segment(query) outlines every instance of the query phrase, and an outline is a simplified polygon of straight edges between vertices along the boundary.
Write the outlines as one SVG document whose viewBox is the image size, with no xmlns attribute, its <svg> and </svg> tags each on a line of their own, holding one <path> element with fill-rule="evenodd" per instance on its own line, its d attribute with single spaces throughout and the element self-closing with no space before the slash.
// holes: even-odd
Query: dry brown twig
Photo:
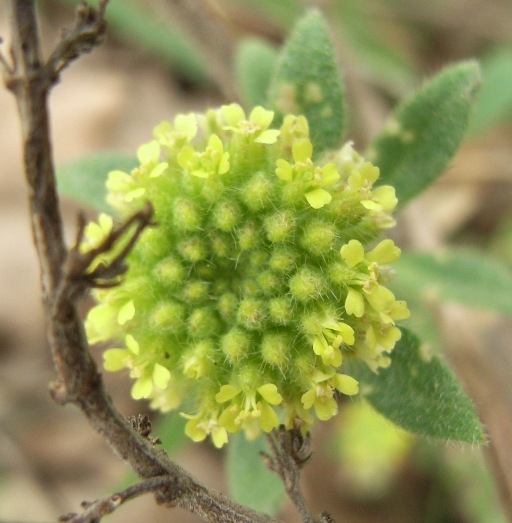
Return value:
<svg viewBox="0 0 512 523">
<path fill-rule="evenodd" d="M 149 437 L 148 427 L 140 420 L 125 420 L 112 403 L 90 352 L 76 304 L 91 287 L 110 285 L 125 269 L 125 258 L 144 228 L 150 224 L 152 210 L 149 204 L 112 231 L 99 247 L 84 253 L 78 249 L 86 221 L 80 216 L 76 246 L 68 250 L 64 242 L 59 202 L 56 188 L 47 103 L 48 94 L 66 66 L 83 54 L 91 51 L 102 42 L 106 30 L 105 11 L 108 0 L 101 0 L 96 10 L 82 3 L 78 9 L 75 24 L 64 36 L 45 63 L 41 55 L 34 0 L 10 0 L 10 22 L 12 34 L 11 61 L 0 54 L 0 68 L 6 86 L 15 96 L 20 116 L 25 172 L 28 190 L 33 237 L 39 260 L 48 335 L 58 379 L 50 386 L 53 398 L 60 404 L 72 403 L 79 407 L 94 429 L 105 439 L 116 455 L 128 463 L 142 480 L 108 498 L 85 504 L 83 513 L 63 516 L 63 520 L 71 522 L 96 522 L 128 500 L 146 493 L 153 493 L 157 503 L 183 508 L 212 523 L 274 523 L 275 519 L 233 502 L 217 491 L 207 488 L 170 460 L 164 451 L 155 448 L 156 439 Z M 294 449 L 281 445 L 287 431 L 282 431 L 271 437 L 282 446 L 276 447 L 280 461 L 277 471 L 286 482 L 291 477 L 293 500 L 302 499 L 298 486 L 298 466 L 294 457 L 286 458 L 285 453 Z M 112 252 L 113 247 L 117 250 L 111 261 L 90 269 L 91 264 L 100 254 Z M 305 521 L 313 521 L 304 506 L 299 509 Z"/>
<path fill-rule="evenodd" d="M 298 427 L 287 431 L 283 425 L 282 425 L 267 435 L 268 444 L 271 451 L 271 456 L 262 452 L 262 456 L 268 468 L 277 474 L 283 482 L 288 496 L 294 505 L 304 523 L 317 523 L 310 511 L 301 492 L 300 485 L 300 469 L 310 460 L 311 456 L 309 445 L 309 435 L 303 436 Z M 335 523 L 331 515 L 324 511 L 320 516 L 319 523 Z"/>
</svg>

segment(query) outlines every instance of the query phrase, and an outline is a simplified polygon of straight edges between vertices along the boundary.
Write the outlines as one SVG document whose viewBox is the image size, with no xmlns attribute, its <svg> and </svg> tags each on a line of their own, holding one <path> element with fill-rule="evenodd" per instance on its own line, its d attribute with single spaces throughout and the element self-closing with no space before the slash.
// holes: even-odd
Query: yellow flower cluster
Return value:
<svg viewBox="0 0 512 523">
<path fill-rule="evenodd" d="M 97 304 L 89 313 L 86 326 L 90 342 L 117 340 L 104 354 L 106 371 L 130 370 L 133 397 L 150 399 L 152 407 L 165 411 L 180 408 L 187 419 L 186 432 L 195 442 L 210 437 L 217 448 L 227 443 L 228 435 L 243 429 L 250 437 L 279 425 L 310 427 L 314 414 L 323 421 L 337 413 L 337 394 L 353 395 L 359 391 L 356 379 L 341 372 L 345 357 L 358 357 L 374 369 L 389 365 L 388 353 L 401 335 L 395 322 L 408 316 L 407 306 L 384 285 L 390 274 L 387 266 L 399 257 L 400 251 L 390 239 L 374 243 L 380 232 L 394 224 L 391 214 L 397 202 L 392 186 L 375 186 L 380 171 L 357 154 L 350 143 L 317 159 L 304 116 L 287 115 L 279 126 L 273 127 L 274 113 L 258 106 L 247 115 L 236 103 L 202 114 L 180 115 L 155 127 L 154 139 L 137 150 L 139 165 L 131 172 L 111 171 L 107 183 L 108 201 L 123 217 L 150 199 L 155 210 L 156 226 L 146 230 L 128 258 L 129 269 L 119 286 L 96 291 Z M 83 249 L 94 247 L 112 229 L 113 220 L 104 214 L 87 228 Z"/>
</svg>

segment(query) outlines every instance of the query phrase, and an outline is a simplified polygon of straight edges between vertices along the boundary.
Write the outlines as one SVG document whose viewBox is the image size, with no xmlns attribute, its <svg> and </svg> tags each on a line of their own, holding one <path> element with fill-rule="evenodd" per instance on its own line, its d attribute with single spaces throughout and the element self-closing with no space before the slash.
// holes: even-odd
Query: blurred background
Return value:
<svg viewBox="0 0 512 523">
<path fill-rule="evenodd" d="M 361 152 L 378 131 L 390 109 L 446 63 L 476 57 L 483 66 L 483 90 L 462 148 L 437 183 L 399 215 L 396 236 L 402 247 L 433 250 L 455 245 L 473 249 L 512 267 L 512 3 L 508 0 L 342 0 L 231 0 L 175 2 L 170 0 L 111 0 L 106 14 L 110 27 L 105 44 L 67 69 L 50 97 L 55 164 L 64 165 L 92 153 L 107 151 L 133 153 L 138 145 L 150 138 L 154 125 L 183 111 L 200 110 L 238 99 L 250 86 L 238 85 L 244 46 L 257 39 L 266 43 L 270 53 L 282 43 L 297 17 L 313 4 L 327 15 L 347 90 L 349 129 L 347 136 Z M 416 439 L 396 429 L 360 402 L 343 404 L 336 419 L 315 428 L 313 438 L 314 458 L 303 474 L 304 493 L 314 513 L 327 509 L 340 522 L 498 523 L 507 521 L 498 492 L 512 489 L 512 458 L 508 449 L 512 440 L 512 322 L 493 311 L 466 308 L 430 297 L 417 305 L 415 329 L 448 359 L 473 399 L 486 426 L 490 442 L 486 449 Z M 0 445 L 0 522 L 53 522 L 60 514 L 79 510 L 81 500 L 104 496 L 129 480 L 128 472 L 74 407 L 61 408 L 52 402 L 47 391 L 54 374 L 42 322 L 38 269 L 30 234 L 21 164 L 20 133 L 13 96 L 0 88 Z M 178 463 L 210 486 L 228 491 L 230 485 L 223 472 L 224 454 L 207 443 L 191 446 L 182 440 L 180 422 L 151 415 L 155 430 Z M 124 506 L 109 521 L 191 522 L 200 520 L 180 510 L 157 507 L 148 495 Z M 44 50 L 48 54 L 58 40 L 62 28 L 71 23 L 75 1 L 68 0 L 40 0 L 39 5 Z M 146 412 L 146 404 L 130 401 L 127 375 L 105 375 L 114 400 L 125 415 Z M 63 208 L 68 236 L 72 238 L 79 206 L 64 197 Z M 6 1 L 0 3 L 0 35 L 4 38 L 3 53 L 8 55 L 9 33 Z M 286 522 L 298 521 L 287 502 L 279 513 Z M 254 83 L 269 73 L 254 65 Z"/>
</svg>

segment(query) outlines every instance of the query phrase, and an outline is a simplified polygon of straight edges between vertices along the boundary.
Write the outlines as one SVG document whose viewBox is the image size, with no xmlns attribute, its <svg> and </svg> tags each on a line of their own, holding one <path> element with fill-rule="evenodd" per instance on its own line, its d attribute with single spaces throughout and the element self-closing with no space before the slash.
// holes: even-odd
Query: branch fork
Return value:
<svg viewBox="0 0 512 523">
<path fill-rule="evenodd" d="M 262 456 L 268 468 L 277 474 L 283 482 L 287 493 L 301 517 L 302 523 L 334 523 L 334 521 L 328 513 L 322 513 L 319 521 L 315 520 L 308 508 L 300 488 L 300 469 L 308 462 L 311 457 L 311 453 L 309 449 L 309 433 L 305 435 L 302 434 L 299 427 L 288 430 L 282 425 L 267 435 L 267 440 L 271 451 L 271 455 L 262 452 Z"/>
</svg>

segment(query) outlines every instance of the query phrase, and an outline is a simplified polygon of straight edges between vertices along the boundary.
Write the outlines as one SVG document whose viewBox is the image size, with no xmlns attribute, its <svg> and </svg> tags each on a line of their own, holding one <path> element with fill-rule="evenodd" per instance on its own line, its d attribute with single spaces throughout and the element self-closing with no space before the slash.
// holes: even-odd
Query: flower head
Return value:
<svg viewBox="0 0 512 523">
<path fill-rule="evenodd" d="M 113 171 L 107 180 L 108 200 L 123 216 L 133 212 L 148 199 L 153 203 L 156 226 L 146 229 L 127 258 L 128 268 L 117 286 L 96 291 L 97 305 L 87 314 L 86 329 L 90 342 L 111 341 L 112 346 L 103 353 L 107 371 L 127 369 L 133 381 L 132 396 L 149 400 L 152 407 L 165 411 L 182 408 L 187 419 L 186 434 L 196 442 L 209 437 L 218 448 L 226 443 L 230 433 L 244 431 L 249 437 L 272 430 L 280 423 L 307 431 L 315 418 L 328 419 L 338 411 L 337 394 L 356 395 L 359 383 L 344 372 L 344 356 L 358 357 L 374 369 L 390 364 L 388 355 L 401 334 L 395 322 L 408 316 L 408 309 L 385 285 L 392 273 L 389 266 L 401 253 L 391 240 L 374 243 L 381 231 L 393 223 L 391 212 L 397 203 L 392 186 L 374 186 L 380 172 L 346 144 L 326 161 L 316 159 L 305 116 L 285 115 L 281 125 L 273 127 L 274 113 L 258 106 L 247 115 L 236 103 L 201 114 L 180 115 L 155 127 L 154 138 L 137 150 L 139 165 L 130 172 Z M 105 215 L 87 227 L 83 250 L 95 249 L 112 230 L 113 219 Z"/>
</svg>

